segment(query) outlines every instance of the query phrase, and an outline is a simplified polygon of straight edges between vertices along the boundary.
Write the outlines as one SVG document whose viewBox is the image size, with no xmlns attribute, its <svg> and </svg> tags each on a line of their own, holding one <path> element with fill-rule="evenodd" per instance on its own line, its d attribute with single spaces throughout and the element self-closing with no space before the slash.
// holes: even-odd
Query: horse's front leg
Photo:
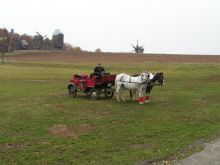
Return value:
<svg viewBox="0 0 220 165">
<path fill-rule="evenodd" d="M 116 92 L 117 101 L 119 102 L 120 100 L 119 96 L 119 92 Z"/>
<path fill-rule="evenodd" d="M 145 97 L 145 103 L 149 103 L 150 101 L 150 93 L 147 93 Z"/>
<path fill-rule="evenodd" d="M 141 85 L 139 88 L 139 104 L 144 104 L 145 100 L 143 87 Z"/>
<path fill-rule="evenodd" d="M 139 97 L 139 93 L 138 90 L 135 90 L 135 101 L 138 101 Z"/>
<path fill-rule="evenodd" d="M 132 100 L 133 99 L 135 102 L 137 99 L 137 90 L 133 89 L 132 91 L 133 93 L 132 97 L 133 96 Z"/>
</svg>

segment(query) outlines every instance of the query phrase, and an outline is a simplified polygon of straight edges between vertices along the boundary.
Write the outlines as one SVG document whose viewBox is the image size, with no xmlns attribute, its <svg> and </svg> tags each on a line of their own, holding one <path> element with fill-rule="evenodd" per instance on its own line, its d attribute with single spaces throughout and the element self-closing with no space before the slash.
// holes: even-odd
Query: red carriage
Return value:
<svg viewBox="0 0 220 165">
<path fill-rule="evenodd" d="M 114 95 L 114 89 L 111 87 L 113 87 L 115 83 L 115 79 L 116 75 L 111 75 L 109 74 L 101 76 L 96 76 L 93 74 L 90 75 L 86 74 L 81 74 L 79 75 L 75 74 L 69 82 L 68 86 L 67 86 L 69 94 L 72 97 L 76 97 L 76 96 L 78 92 L 82 92 L 84 93 L 92 99 L 95 100 L 99 99 L 100 95 L 100 94 L 104 94 L 106 98 L 112 98 Z"/>
</svg>

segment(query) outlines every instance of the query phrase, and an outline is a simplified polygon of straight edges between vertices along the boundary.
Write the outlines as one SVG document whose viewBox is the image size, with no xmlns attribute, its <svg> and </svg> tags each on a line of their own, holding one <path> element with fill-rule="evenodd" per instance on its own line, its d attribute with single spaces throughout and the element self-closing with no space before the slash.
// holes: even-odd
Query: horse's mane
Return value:
<svg viewBox="0 0 220 165">
<path fill-rule="evenodd" d="M 156 72 L 151 73 L 153 76 L 151 80 L 150 78 L 150 82 L 152 82 L 157 81 L 154 79 L 156 79 L 158 75 L 163 75 L 163 72 L 161 71 Z M 134 74 L 130 76 L 136 77 L 140 76 L 140 74 Z"/>
<path fill-rule="evenodd" d="M 139 74 L 135 74 L 131 75 L 133 77 L 137 77 L 141 75 Z"/>
</svg>

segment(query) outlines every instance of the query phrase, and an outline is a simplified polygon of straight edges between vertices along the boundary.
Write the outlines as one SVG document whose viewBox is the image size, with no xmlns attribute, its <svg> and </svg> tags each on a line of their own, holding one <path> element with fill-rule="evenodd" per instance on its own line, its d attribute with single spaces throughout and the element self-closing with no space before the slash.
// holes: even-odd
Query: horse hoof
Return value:
<svg viewBox="0 0 220 165">
<path fill-rule="evenodd" d="M 142 105 L 145 103 L 143 102 L 138 103 L 141 105 Z"/>
</svg>

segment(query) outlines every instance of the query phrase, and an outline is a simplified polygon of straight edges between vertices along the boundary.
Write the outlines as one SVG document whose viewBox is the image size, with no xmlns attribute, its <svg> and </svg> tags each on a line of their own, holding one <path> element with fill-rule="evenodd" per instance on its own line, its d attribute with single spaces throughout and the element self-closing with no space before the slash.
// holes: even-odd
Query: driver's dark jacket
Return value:
<svg viewBox="0 0 220 165">
<path fill-rule="evenodd" d="M 101 66 L 96 66 L 94 70 L 94 74 L 98 76 L 100 76 L 104 75 L 105 71 L 103 67 Z"/>
</svg>

